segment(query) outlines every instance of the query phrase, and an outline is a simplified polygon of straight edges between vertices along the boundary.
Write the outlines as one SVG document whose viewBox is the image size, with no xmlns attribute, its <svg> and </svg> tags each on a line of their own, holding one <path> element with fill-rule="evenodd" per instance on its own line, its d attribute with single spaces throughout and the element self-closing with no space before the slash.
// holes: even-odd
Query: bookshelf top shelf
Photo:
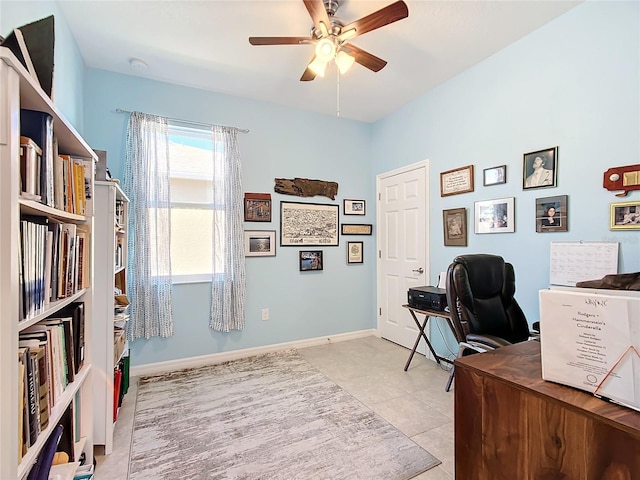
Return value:
<svg viewBox="0 0 640 480">
<path fill-rule="evenodd" d="M 54 119 L 54 125 L 55 133 L 59 146 L 59 152 L 67 154 L 87 158 L 91 158 L 97 161 L 97 155 L 82 138 L 75 129 L 58 110 L 52 101 L 35 81 L 24 67 L 11 51 L 6 47 L 0 47 L 0 59 L 17 71 L 20 79 L 21 108 L 46 112 L 50 113 Z"/>
</svg>

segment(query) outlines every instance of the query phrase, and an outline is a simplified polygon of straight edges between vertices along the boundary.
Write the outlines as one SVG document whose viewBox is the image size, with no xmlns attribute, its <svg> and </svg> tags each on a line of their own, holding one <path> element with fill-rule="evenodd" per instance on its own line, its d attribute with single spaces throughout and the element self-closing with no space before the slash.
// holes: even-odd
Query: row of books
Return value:
<svg viewBox="0 0 640 480">
<path fill-rule="evenodd" d="M 84 329 L 84 302 L 74 302 L 55 314 L 55 318 L 50 317 L 21 331 L 19 335 L 18 359 L 20 376 L 19 395 L 19 403 L 21 411 L 19 418 L 20 440 L 19 453 L 21 458 L 30 446 L 34 444 L 41 432 L 47 428 L 52 408 L 59 402 L 67 386 L 74 380 L 84 363 Z M 71 424 L 74 419 L 71 412 Z M 69 452 L 73 461 L 73 452 Z"/>
<path fill-rule="evenodd" d="M 89 286 L 90 230 L 88 226 L 69 223 L 59 223 L 45 217 L 26 215 L 22 215 L 20 227 L 20 254 L 19 265 L 20 287 L 20 320 L 27 320 L 39 314 L 53 301 L 69 297 L 78 291 Z"/>
<path fill-rule="evenodd" d="M 21 131 L 20 152 L 21 192 L 22 198 L 38 201 L 53 208 L 80 215 L 92 215 L 92 200 L 91 182 L 93 175 L 93 160 L 58 153 L 58 144 L 54 135 L 53 118 L 49 113 L 26 109 L 20 109 Z"/>
</svg>

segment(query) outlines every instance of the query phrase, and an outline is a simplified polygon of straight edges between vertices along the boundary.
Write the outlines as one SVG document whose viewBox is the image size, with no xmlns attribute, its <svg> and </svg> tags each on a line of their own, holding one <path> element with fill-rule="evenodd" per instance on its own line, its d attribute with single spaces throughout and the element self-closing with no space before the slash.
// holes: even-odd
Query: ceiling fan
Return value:
<svg viewBox="0 0 640 480">
<path fill-rule="evenodd" d="M 315 44 L 315 52 L 300 80 L 305 81 L 313 81 L 317 75 L 323 77 L 328 63 L 334 60 L 339 70 L 343 74 L 356 62 L 375 72 L 380 71 L 388 62 L 348 42 L 358 36 L 408 17 L 408 9 L 406 3 L 400 0 L 349 24 L 345 24 L 339 19 L 334 16 L 340 4 L 338 0 L 303 0 L 306 7 L 313 21 L 310 37 L 249 37 L 249 42 L 254 46 L 267 45 L 282 45 Z"/>
</svg>

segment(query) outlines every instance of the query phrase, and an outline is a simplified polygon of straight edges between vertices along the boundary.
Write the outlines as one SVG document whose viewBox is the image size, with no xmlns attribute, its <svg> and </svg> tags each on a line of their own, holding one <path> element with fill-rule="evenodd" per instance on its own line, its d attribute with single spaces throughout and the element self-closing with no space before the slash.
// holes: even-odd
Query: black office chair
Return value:
<svg viewBox="0 0 640 480">
<path fill-rule="evenodd" d="M 515 273 L 512 265 L 505 262 L 501 256 L 486 254 L 458 255 L 448 267 L 446 282 L 446 294 L 452 322 L 459 345 L 458 357 L 479 352 L 483 352 L 511 344 L 529 340 L 532 336 L 525 315 L 515 299 Z M 449 391 L 454 375 L 453 367 L 445 390 Z"/>
</svg>

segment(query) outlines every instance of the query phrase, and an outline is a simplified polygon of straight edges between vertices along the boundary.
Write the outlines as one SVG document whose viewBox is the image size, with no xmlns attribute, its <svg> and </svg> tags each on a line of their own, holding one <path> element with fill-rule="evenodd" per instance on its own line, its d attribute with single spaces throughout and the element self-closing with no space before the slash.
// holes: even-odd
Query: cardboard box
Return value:
<svg viewBox="0 0 640 480">
<path fill-rule="evenodd" d="M 126 342 L 126 338 L 124 330 L 114 330 L 114 364 L 117 364 L 121 357 L 124 351 Z"/>
<path fill-rule="evenodd" d="M 600 397 L 640 411 L 640 292 L 578 288 L 541 290 L 539 294 L 540 304 L 540 333 L 543 379 L 581 389 Z"/>
</svg>

